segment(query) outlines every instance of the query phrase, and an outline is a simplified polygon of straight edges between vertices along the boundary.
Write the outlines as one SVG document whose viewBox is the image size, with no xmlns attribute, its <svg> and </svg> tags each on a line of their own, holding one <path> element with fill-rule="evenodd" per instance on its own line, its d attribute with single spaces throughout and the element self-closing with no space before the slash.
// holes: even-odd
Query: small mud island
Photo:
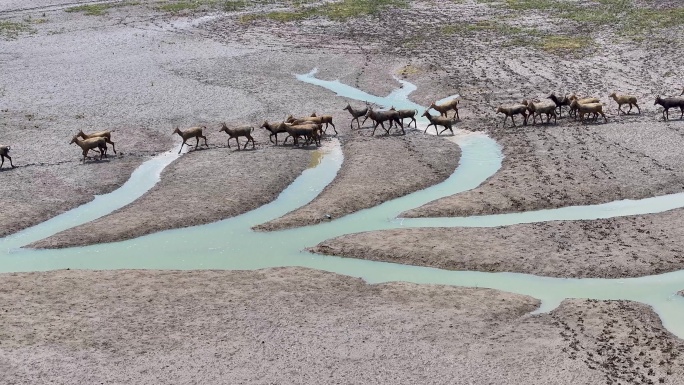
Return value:
<svg viewBox="0 0 684 385">
<path fill-rule="evenodd" d="M 587 218 L 473 227 L 410 227 L 411 220 L 499 215 L 665 196 L 684 192 L 684 125 L 677 102 L 682 93 L 681 57 L 684 10 L 676 1 L 645 0 L 579 2 L 515 0 L 464 0 L 445 2 L 392 0 L 278 1 L 37 1 L 7 1 L 0 5 L 0 58 L 5 76 L 0 87 L 0 149 L 4 163 L 0 170 L 0 243 L 0 269 L 0 366 L 6 383 L 152 383 L 461 383 L 682 383 L 684 342 L 674 334 L 684 281 L 673 290 L 684 263 L 681 208 L 663 212 L 656 203 L 645 203 L 639 214 L 600 219 Z M 185 152 L 163 170 L 157 184 L 140 198 L 86 224 L 61 228 L 19 250 L 22 232 L 120 187 L 137 167 L 160 153 L 179 150 L 182 130 L 201 126 L 205 139 L 190 137 Z M 547 312 L 537 285 L 553 289 L 567 278 L 625 279 L 625 293 L 633 289 L 635 276 L 643 296 L 632 302 L 593 291 L 581 281 L 567 280 L 584 290 L 560 295 L 557 307 Z M 419 118 L 428 106 L 442 136 L 423 133 L 429 121 L 421 117 L 416 127 L 390 128 L 355 122 L 345 107 L 413 111 Z M 430 278 L 461 271 L 502 273 L 499 279 L 530 283 L 514 293 L 489 288 L 448 286 Z M 342 154 L 338 171 L 314 193 L 296 182 L 334 150 Z M 110 131 L 117 148 L 93 144 L 89 151 L 68 142 L 80 132 Z M 165 242 L 167 250 L 184 241 L 198 254 L 158 256 L 145 234 Z M 485 135 L 499 144 L 494 158 L 469 148 L 468 135 Z M 347 95 L 296 77 L 317 68 L 315 79 L 337 82 Z M 293 206 L 274 215 L 249 214 L 280 200 Z M 239 249 L 242 267 L 210 270 Z M 310 126 L 312 116 L 335 124 L 320 132 Z M 231 227 L 220 223 L 239 223 L 250 234 L 238 240 Z M 387 282 L 401 269 L 415 283 Z M 454 101 L 445 121 L 436 118 L 449 99 Z M 439 197 L 413 206 L 427 189 Z M 240 128 L 239 149 L 227 139 Z M 276 145 L 269 128 L 282 127 Z M 200 234 L 211 234 L 213 243 L 202 244 Z M 257 240 L 252 255 L 243 243 Z M 156 262 L 138 255 L 142 247 Z M 306 189 L 310 200 L 296 201 Z M 483 171 L 496 161 L 491 176 Z"/>
</svg>

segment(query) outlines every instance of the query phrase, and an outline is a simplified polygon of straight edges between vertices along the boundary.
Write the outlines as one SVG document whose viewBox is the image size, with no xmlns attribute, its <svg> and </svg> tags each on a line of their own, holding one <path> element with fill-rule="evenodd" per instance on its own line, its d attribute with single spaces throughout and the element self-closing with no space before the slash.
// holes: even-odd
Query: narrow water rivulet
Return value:
<svg viewBox="0 0 684 385">
<path fill-rule="evenodd" d="M 88 206 L 75 209 L 42 224 L 0 240 L 0 272 L 39 271 L 68 268 L 76 269 L 255 269 L 280 266 L 303 266 L 362 278 L 372 283 L 404 281 L 417 283 L 485 287 L 533 296 L 543 301 L 541 311 L 551 310 L 565 298 L 624 299 L 649 304 L 658 312 L 667 328 L 680 337 L 684 337 L 684 299 L 674 293 L 684 288 L 684 271 L 646 277 L 625 279 L 562 279 L 511 273 L 489 273 L 445 270 L 362 260 L 315 255 L 301 250 L 332 237 L 355 232 L 408 227 L 492 226 L 565 219 L 590 219 L 659 212 L 684 206 L 684 193 L 633 201 L 621 201 L 600 205 L 565 208 L 513 214 L 460 218 L 401 219 L 396 217 L 402 212 L 439 198 L 475 188 L 498 170 L 502 159 L 501 148 L 485 134 L 460 131 L 448 139 L 460 144 L 462 155 L 458 168 L 446 181 L 426 189 L 347 216 L 314 226 L 268 233 L 254 232 L 250 227 L 278 217 L 311 201 L 333 180 L 342 163 L 342 152 L 335 138 L 329 151 L 301 175 L 271 203 L 237 217 L 206 225 L 162 232 L 122 242 L 59 250 L 28 250 L 20 247 L 65 229 L 101 216 L 136 199 L 155 184 L 163 167 L 175 158 L 170 153 L 146 162 L 136 171 L 127 185 L 107 196 L 99 197 Z M 308 74 L 296 76 L 299 80 L 326 88 L 342 96 L 386 107 L 415 108 L 421 114 L 426 108 L 409 101 L 408 96 L 416 87 L 402 80 L 402 87 L 385 97 L 378 97 L 338 82 L 316 79 L 314 70 Z M 425 126 L 427 122 L 419 118 L 419 125 Z"/>
</svg>

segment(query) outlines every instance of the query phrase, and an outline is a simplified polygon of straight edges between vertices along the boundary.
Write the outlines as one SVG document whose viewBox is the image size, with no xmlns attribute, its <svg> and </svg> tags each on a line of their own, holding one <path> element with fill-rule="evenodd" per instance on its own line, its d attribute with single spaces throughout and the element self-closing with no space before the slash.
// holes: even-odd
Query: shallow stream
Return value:
<svg viewBox="0 0 684 385">
<path fill-rule="evenodd" d="M 659 212 L 684 206 L 684 193 L 632 201 L 619 201 L 602 205 L 574 207 L 513 214 L 458 218 L 398 219 L 400 213 L 433 200 L 477 187 L 500 168 L 502 156 L 499 145 L 484 134 L 457 130 L 456 135 L 447 137 L 460 145 L 462 154 L 458 168 L 446 181 L 426 189 L 347 216 L 309 227 L 266 233 L 250 231 L 250 227 L 278 217 L 311 201 L 333 180 L 342 163 L 342 153 L 336 139 L 324 155 L 313 160 L 311 166 L 272 202 L 248 213 L 211 224 L 162 232 L 122 242 L 59 250 L 29 250 L 20 247 L 62 230 L 93 220 L 135 200 L 156 183 L 163 168 L 176 158 L 174 150 L 144 163 L 120 189 L 41 224 L 0 240 L 0 272 L 39 271 L 59 269 L 255 269 L 281 266 L 303 266 L 362 278 L 371 283 L 394 281 L 490 288 L 528 295 L 543 300 L 539 312 L 553 310 L 564 298 L 619 299 L 638 301 L 652 306 L 670 331 L 684 339 L 684 299 L 675 293 L 684 288 L 684 271 L 646 277 L 625 279 L 561 279 L 513 273 L 491 273 L 445 270 L 311 254 L 302 250 L 332 237 L 356 232 L 406 227 L 493 226 L 554 220 L 602 218 Z M 421 115 L 425 108 L 409 101 L 407 96 L 416 88 L 410 83 L 398 80 L 403 86 L 386 97 L 377 97 L 338 82 L 316 79 L 314 71 L 297 77 L 301 81 L 327 88 L 340 96 L 386 107 L 415 108 Z M 427 121 L 419 119 L 419 127 L 425 127 Z"/>
</svg>

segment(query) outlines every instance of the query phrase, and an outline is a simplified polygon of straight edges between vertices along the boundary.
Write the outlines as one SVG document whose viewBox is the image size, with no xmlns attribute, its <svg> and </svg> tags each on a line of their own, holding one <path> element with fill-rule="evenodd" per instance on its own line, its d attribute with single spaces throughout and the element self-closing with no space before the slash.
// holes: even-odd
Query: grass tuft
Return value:
<svg viewBox="0 0 684 385">
<path fill-rule="evenodd" d="M 82 5 L 71 7 L 64 10 L 70 13 L 79 12 L 92 16 L 101 16 L 107 13 L 109 9 L 117 7 L 121 7 L 140 4 L 136 2 L 125 2 L 121 3 L 111 3 L 89 4 Z"/>
<path fill-rule="evenodd" d="M 177 2 L 173 2 L 157 6 L 156 8 L 161 11 L 173 13 L 178 13 L 187 10 L 194 10 L 198 8 L 202 4 L 197 1 L 181 1 Z"/>
<path fill-rule="evenodd" d="M 578 51 L 584 49 L 592 44 L 592 40 L 587 37 L 576 37 L 568 36 L 553 35 L 549 36 L 544 36 L 539 43 L 539 47 L 546 51 L 553 52 L 558 52 L 563 51 L 567 52 Z"/>
<path fill-rule="evenodd" d="M 239 0 L 166 0 L 159 2 L 155 9 L 166 12 L 173 13 L 178 13 L 186 11 L 193 11 L 201 8 L 204 9 L 219 9 L 228 12 L 233 12 L 241 10 L 245 8 L 255 1 Z"/>
<path fill-rule="evenodd" d="M 560 0 L 505 0 L 504 6 L 510 9 L 520 11 L 535 11 L 546 12 L 553 16 L 576 22 L 585 27 L 615 26 L 619 34 L 625 36 L 636 36 L 659 29 L 675 27 L 684 25 L 684 6 L 676 6 L 665 8 L 649 8 L 635 4 L 634 0 L 595 0 L 591 2 L 583 2 Z"/>
<path fill-rule="evenodd" d="M 23 22 L 4 21 L 0 21 L 0 37 L 7 39 L 15 39 L 22 33 L 30 33 L 34 31 L 27 23 Z"/>
<path fill-rule="evenodd" d="M 514 26 L 502 21 L 492 20 L 485 20 L 469 24 L 448 25 L 441 28 L 441 33 L 448 35 L 456 35 L 454 34 L 474 36 L 480 34 L 493 35 L 502 42 L 505 46 L 516 46 L 535 45 L 539 38 L 544 33 L 534 28 L 522 27 Z"/>
<path fill-rule="evenodd" d="M 241 10 L 247 7 L 247 5 L 246 1 L 238 0 L 227 0 L 229 1 L 224 1 L 221 6 L 222 9 L 227 12 L 232 12 Z"/>
<path fill-rule="evenodd" d="M 408 4 L 407 0 L 341 0 L 343 1 L 332 3 L 326 3 L 319 5 L 304 8 L 304 7 L 291 11 L 285 11 L 271 12 L 264 14 L 259 14 L 245 15 L 239 19 L 243 22 L 249 22 L 255 20 L 264 18 L 281 22 L 287 22 L 303 20 L 318 17 L 323 17 L 337 21 L 344 21 L 359 17 L 378 14 L 384 10 L 391 7 L 405 8 Z"/>
</svg>

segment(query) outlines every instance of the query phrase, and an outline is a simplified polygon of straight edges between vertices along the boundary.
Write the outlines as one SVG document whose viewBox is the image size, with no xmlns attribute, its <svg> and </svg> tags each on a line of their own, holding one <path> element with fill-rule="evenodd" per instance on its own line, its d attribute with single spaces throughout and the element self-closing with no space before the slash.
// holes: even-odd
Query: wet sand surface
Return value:
<svg viewBox="0 0 684 385">
<path fill-rule="evenodd" d="M 127 206 L 92 222 L 66 230 L 27 246 L 34 248 L 60 248 L 118 241 L 133 238 L 160 231 L 209 223 L 251 211 L 275 199 L 279 193 L 308 167 L 316 147 L 301 148 L 265 146 L 253 151 L 251 145 L 245 150 L 237 150 L 233 139 L 232 150 L 216 148 L 192 152 L 183 156 L 165 169 L 158 184 L 142 198 Z M 269 140 L 265 134 L 256 135 L 263 142 Z M 242 145 L 247 141 L 242 137 Z"/>
<path fill-rule="evenodd" d="M 659 214 L 579 221 L 558 221 L 516 225 L 491 228 L 414 228 L 350 234 L 325 241 L 310 249 L 316 253 L 431 267 L 443 269 L 494 272 L 514 272 L 555 277 L 580 278 L 621 278 L 654 275 L 684 269 L 682 211 L 678 209 Z"/>
<path fill-rule="evenodd" d="M 681 355 L 684 344 L 664 330 L 649 307 L 629 302 L 567 301 L 550 314 L 528 315 L 538 304 L 533 298 L 490 290 L 396 283 L 368 285 L 357 279 L 299 268 L 280 268 L 253 272 L 207 271 L 186 272 L 162 271 L 118 271 L 100 272 L 62 271 L 3 275 L 0 290 L 2 301 L 0 359 L 6 383 L 43 383 L 46 378 L 61 383 L 90 382 L 187 383 L 220 381 L 258 383 L 287 381 L 301 383 L 373 382 L 412 383 L 476 382 L 505 384 L 594 383 L 621 381 L 680 383 L 682 372 Z"/>
<path fill-rule="evenodd" d="M 186 154 L 167 169 L 159 185 L 135 203 L 97 221 L 41 242 L 45 248 L 90 243 L 89 228 L 102 240 L 117 241 L 163 229 L 209 222 L 234 215 L 271 199 L 308 164 L 311 150 L 273 149 L 260 132 L 256 151 L 237 152 L 223 147 L 226 135 L 216 133 L 219 123 L 257 125 L 290 115 L 333 114 L 346 158 L 338 177 L 310 208 L 301 209 L 270 224 L 285 227 L 314 223 L 323 210 L 341 215 L 443 180 L 456 165 L 458 150 L 450 143 L 414 135 L 372 139 L 349 130 L 349 116 L 340 110 L 350 101 L 293 78 L 318 66 L 318 78 L 337 80 L 380 96 L 396 88 L 395 74 L 419 86 L 410 99 L 424 106 L 447 95 L 462 94 L 459 128 L 486 132 L 503 147 L 503 168 L 478 188 L 405 212 L 404 216 L 455 216 L 510 212 L 639 198 L 684 191 L 681 154 L 683 121 L 662 122 L 654 96 L 680 94 L 680 41 L 667 41 L 667 33 L 681 34 L 681 25 L 670 26 L 667 32 L 637 31 L 647 39 L 625 37 L 618 23 L 590 26 L 539 10 L 524 10 L 475 1 L 436 3 L 419 1 L 342 21 L 316 16 L 284 23 L 243 17 L 293 5 L 256 3 L 234 13 L 203 7 L 169 14 L 149 2 L 108 9 L 101 17 L 52 9 L 60 1 L 39 2 L 52 8 L 18 11 L 23 5 L 14 1 L 0 5 L 0 19 L 29 26 L 10 38 L 0 32 L 0 62 L 7 75 L 0 89 L 0 142 L 11 145 L 16 170 L 0 170 L 0 236 L 11 234 L 79 205 L 122 184 L 141 162 L 180 143 L 172 128 L 208 125 L 210 149 Z M 646 306 L 628 302 L 566 301 L 550 314 L 529 315 L 539 301 L 500 291 L 402 284 L 366 285 L 360 280 L 309 270 L 286 268 L 254 272 L 68 271 L 3 275 L 0 281 L 0 365 L 7 383 L 177 382 L 424 383 L 467 382 L 480 383 L 682 383 L 681 341 L 664 330 L 657 316 Z M 678 211 L 609 220 L 520 225 L 493 229 L 417 229 L 350 235 L 324 242 L 317 251 L 338 255 L 454 269 L 521 272 L 560 277 L 629 277 L 681 269 Z M 608 112 L 609 124 L 580 124 L 564 116 L 557 125 L 504 127 L 495 107 L 529 98 L 545 98 L 549 93 L 600 96 Z M 81 151 L 67 142 L 78 131 L 112 130 L 119 155 L 79 164 Z M 237 188 L 216 171 L 251 164 L 247 189 L 265 192 L 255 201 L 225 201 Z M 612 90 L 637 95 L 643 114 L 616 117 L 615 103 L 606 97 Z M 170 203 L 197 189 L 203 210 L 169 213 Z M 399 165 L 427 176 L 404 175 L 406 183 L 376 184 L 377 176 L 397 175 Z M 638 3 L 654 11 L 679 6 L 665 0 Z M 270 167 L 255 164 L 269 160 L 277 161 L 284 178 L 276 181 Z M 376 193 L 351 205 L 350 197 L 366 191 Z M 589 44 L 573 48 L 577 34 L 590 38 Z M 162 214 L 169 224 L 149 219 Z"/>
<path fill-rule="evenodd" d="M 457 145 L 442 138 L 427 136 L 420 131 L 407 129 L 407 136 L 369 137 L 370 130 L 355 131 L 344 143 L 344 160 L 343 167 L 333 182 L 329 185 L 310 203 L 280 218 L 255 227 L 258 230 L 276 230 L 319 223 L 377 205 L 385 201 L 420 190 L 442 181 L 452 174 L 458 164 L 460 151 Z"/>
<path fill-rule="evenodd" d="M 625 199 L 637 199 L 679 192 L 683 189 L 684 156 L 677 148 L 681 146 L 684 121 L 663 123 L 643 117 L 621 116 L 617 122 L 606 124 L 582 126 L 565 122 L 554 127 L 530 126 L 495 130 L 492 134 L 503 147 L 504 159 L 500 170 L 479 187 L 463 193 L 441 199 L 404 213 L 403 217 L 428 217 L 485 215 L 602 203 Z"/>
</svg>

